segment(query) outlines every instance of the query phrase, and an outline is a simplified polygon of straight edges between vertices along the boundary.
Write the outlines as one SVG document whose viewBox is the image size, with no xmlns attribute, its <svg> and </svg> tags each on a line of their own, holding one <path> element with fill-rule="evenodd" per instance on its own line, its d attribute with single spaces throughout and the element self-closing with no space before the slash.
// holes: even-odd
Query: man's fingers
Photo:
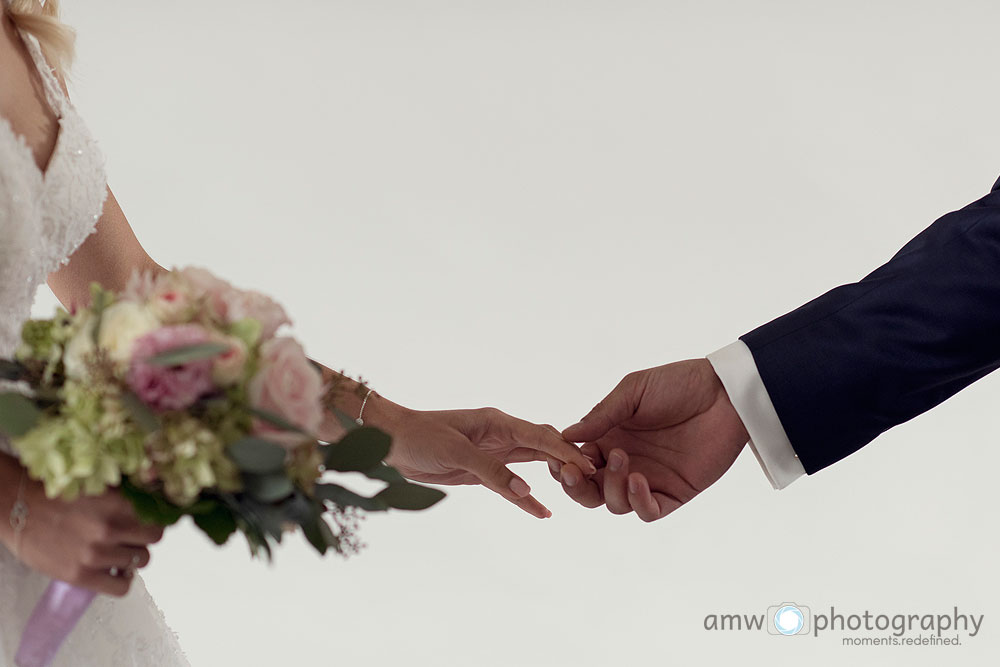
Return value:
<svg viewBox="0 0 1000 667">
<path fill-rule="evenodd" d="M 573 464 L 563 464 L 558 478 L 562 485 L 565 493 L 578 503 L 589 508 L 599 507 L 604 501 L 599 483 L 600 471 L 595 478 L 589 478 L 583 475 L 582 471 Z"/>
<path fill-rule="evenodd" d="M 603 486 L 605 503 L 612 514 L 626 514 L 632 511 L 632 507 L 629 502 L 627 487 L 627 481 L 629 470 L 629 463 L 627 454 L 623 450 L 615 448 L 608 453 L 607 465 L 604 471 L 604 481 Z"/>
<path fill-rule="evenodd" d="M 681 502 L 667 494 L 651 491 L 647 479 L 641 473 L 631 473 L 628 477 L 628 499 L 631 506 L 643 521 L 650 522 L 660 519 L 681 506 Z"/>
<path fill-rule="evenodd" d="M 633 416 L 638 406 L 635 388 L 637 374 L 629 374 L 601 401 L 585 416 L 577 423 L 563 430 L 562 434 L 565 439 L 574 442 L 590 441 L 599 439 L 615 426 L 625 421 Z"/>
</svg>

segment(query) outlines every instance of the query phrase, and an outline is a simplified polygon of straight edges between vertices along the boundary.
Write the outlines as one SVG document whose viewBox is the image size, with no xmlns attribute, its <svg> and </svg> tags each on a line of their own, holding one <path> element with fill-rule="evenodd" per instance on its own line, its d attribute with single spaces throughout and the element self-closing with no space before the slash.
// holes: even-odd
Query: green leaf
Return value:
<svg viewBox="0 0 1000 667">
<path fill-rule="evenodd" d="M 325 554 L 329 546 L 320 525 L 323 524 L 322 513 L 318 509 L 314 509 L 308 515 L 300 517 L 298 522 L 306 539 L 321 555 Z"/>
<path fill-rule="evenodd" d="M 272 474 L 244 474 L 245 491 L 252 498 L 263 503 L 272 503 L 283 499 L 294 493 L 294 484 L 283 472 Z"/>
<path fill-rule="evenodd" d="M 263 410 L 257 408 L 249 407 L 248 410 L 252 415 L 276 427 L 286 431 L 307 435 L 302 429 L 296 426 L 279 415 Z"/>
<path fill-rule="evenodd" d="M 161 426 L 159 419 L 155 414 L 137 395 L 130 391 L 125 391 L 121 397 L 121 402 L 137 425 L 147 433 L 152 433 L 160 430 Z"/>
<path fill-rule="evenodd" d="M 422 510 L 430 507 L 444 498 L 446 494 L 438 489 L 405 482 L 391 484 L 374 497 L 394 509 L 409 510 Z"/>
<path fill-rule="evenodd" d="M 146 360 L 150 364 L 162 366 L 174 366 L 200 360 L 214 358 L 227 351 L 230 346 L 220 343 L 211 342 L 191 345 L 181 346 L 154 356 Z"/>
<path fill-rule="evenodd" d="M 406 478 L 393 467 L 383 463 L 369 470 L 364 471 L 364 474 L 371 479 L 383 481 L 390 483 L 403 482 L 407 482 Z"/>
<path fill-rule="evenodd" d="M 210 511 L 193 514 L 194 523 L 218 545 L 223 545 L 237 529 L 236 521 L 229 509 L 220 503 L 214 502 L 214 507 Z"/>
<path fill-rule="evenodd" d="M 18 393 L 11 392 L 0 394 L 0 432 L 12 437 L 21 437 L 33 429 L 38 422 L 42 413 L 30 399 Z"/>
<path fill-rule="evenodd" d="M 121 489 L 122 493 L 133 505 L 140 519 L 148 523 L 165 526 L 175 524 L 184 514 L 186 510 L 171 503 L 157 494 L 148 492 L 137 487 L 126 478 L 122 481 Z"/>
<path fill-rule="evenodd" d="M 325 520 L 321 517 L 318 521 L 318 526 L 323 539 L 328 546 L 339 552 L 341 551 L 340 546 L 340 538 L 334 534 Z"/>
<path fill-rule="evenodd" d="M 111 304 L 111 295 L 102 288 L 98 283 L 94 282 L 90 286 L 92 297 L 92 311 L 95 319 L 91 331 L 93 343 L 97 345 L 99 341 L 100 330 L 102 323 L 104 310 Z"/>
<path fill-rule="evenodd" d="M 369 498 L 358 494 L 336 484 L 329 484 L 321 483 L 315 485 L 315 496 L 319 499 L 329 501 L 344 507 L 351 506 L 358 507 L 367 511 L 385 511 L 389 507 L 385 503 L 374 498 Z"/>
<path fill-rule="evenodd" d="M 358 429 L 360 426 L 357 422 L 356 418 L 354 418 L 340 410 L 335 408 L 331 410 L 341 425 L 346 431 L 351 432 Z"/>
<path fill-rule="evenodd" d="M 330 445 L 326 452 L 325 463 L 327 469 L 344 472 L 355 471 L 361 472 L 372 469 L 380 463 L 389 452 L 391 445 L 391 439 L 389 435 L 377 429 L 370 427 L 360 427 L 349 433 L 337 443 Z"/>
<path fill-rule="evenodd" d="M 243 472 L 261 474 L 271 473 L 282 470 L 286 454 L 285 449 L 279 445 L 270 441 L 254 437 L 246 437 L 232 444 L 227 448 L 227 452 L 230 457 Z"/>
<path fill-rule="evenodd" d="M 0 359 L 0 379 L 13 381 L 21 378 L 25 370 L 24 366 L 18 362 L 4 359 Z"/>
</svg>

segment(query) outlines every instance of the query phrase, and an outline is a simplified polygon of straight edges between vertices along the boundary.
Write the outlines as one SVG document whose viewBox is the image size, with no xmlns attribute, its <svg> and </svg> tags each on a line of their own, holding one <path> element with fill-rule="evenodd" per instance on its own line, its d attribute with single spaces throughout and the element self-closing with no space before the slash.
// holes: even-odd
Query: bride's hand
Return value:
<svg viewBox="0 0 1000 667">
<path fill-rule="evenodd" d="M 72 502 L 46 497 L 41 483 L 25 477 L 23 498 L 28 508 L 27 520 L 18 540 L 18 557 L 28 566 L 51 577 L 105 594 L 124 597 L 132 580 L 125 574 L 114 576 L 109 572 L 113 566 L 124 574 L 129 567 L 143 568 L 151 561 L 147 546 L 160 540 L 164 528 L 140 522 L 130 502 L 116 489 L 99 496 L 83 496 Z M 0 512 L 3 528 L 0 532 L 0 539 L 13 553 L 14 535 L 6 516 L 15 502 L 21 474 L 20 464 L 12 457 L 0 454 Z"/>
<path fill-rule="evenodd" d="M 387 463 L 395 467 L 405 476 L 418 481 L 445 485 L 480 484 L 499 494 L 533 516 L 546 519 L 552 513 L 532 496 L 528 484 L 508 469 L 507 464 L 552 458 L 579 466 L 586 473 L 596 472 L 593 464 L 572 444 L 563 439 L 555 427 L 535 424 L 510 416 L 494 408 L 441 411 L 414 411 L 394 404 L 378 396 L 373 412 L 372 424 L 385 430 L 393 436 L 393 445 Z"/>
</svg>

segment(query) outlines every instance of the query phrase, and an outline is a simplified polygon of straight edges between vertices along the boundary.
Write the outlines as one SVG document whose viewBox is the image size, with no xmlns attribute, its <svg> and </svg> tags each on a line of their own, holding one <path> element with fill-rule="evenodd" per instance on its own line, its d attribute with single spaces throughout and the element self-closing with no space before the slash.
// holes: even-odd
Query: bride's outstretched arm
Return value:
<svg viewBox="0 0 1000 667">
<path fill-rule="evenodd" d="M 365 422 L 384 430 L 393 436 L 395 442 L 388 461 L 410 479 L 441 484 L 482 484 L 534 516 L 541 518 L 551 515 L 531 494 L 528 485 L 507 467 L 510 463 L 552 459 L 574 464 L 587 474 L 595 471 L 593 464 L 573 445 L 564 440 L 552 426 L 533 424 L 513 417 L 493 408 L 444 411 L 416 411 L 397 404 L 375 393 L 365 407 Z M 164 271 L 141 246 L 110 189 L 96 230 L 70 258 L 68 263 L 49 276 L 48 283 L 59 300 L 68 308 L 90 304 L 90 283 L 97 282 L 109 290 L 122 291 L 134 270 Z M 324 367 L 324 380 L 335 381 L 339 389 L 336 408 L 352 417 L 359 414 L 364 394 L 357 391 L 357 383 Z"/>
</svg>

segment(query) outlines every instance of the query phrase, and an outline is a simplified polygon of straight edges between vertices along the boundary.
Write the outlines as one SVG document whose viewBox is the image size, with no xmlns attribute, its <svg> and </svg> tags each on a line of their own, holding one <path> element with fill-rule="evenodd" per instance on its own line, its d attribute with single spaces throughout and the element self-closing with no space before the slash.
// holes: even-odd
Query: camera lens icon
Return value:
<svg viewBox="0 0 1000 667">
<path fill-rule="evenodd" d="M 804 634 L 808 633 L 811 614 L 808 607 L 791 603 L 783 603 L 768 608 L 768 633 L 778 635 L 791 636 Z"/>
</svg>

